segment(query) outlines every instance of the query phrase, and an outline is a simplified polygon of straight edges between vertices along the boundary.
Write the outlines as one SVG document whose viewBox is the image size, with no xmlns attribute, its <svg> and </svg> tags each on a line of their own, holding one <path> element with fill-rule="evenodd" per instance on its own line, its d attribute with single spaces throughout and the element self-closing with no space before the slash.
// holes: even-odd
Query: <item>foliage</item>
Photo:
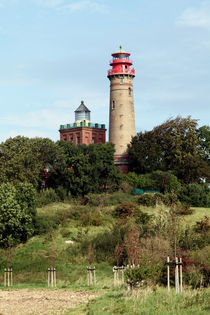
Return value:
<svg viewBox="0 0 210 315">
<path fill-rule="evenodd" d="M 128 147 L 128 152 L 131 166 L 131 170 L 137 172 L 135 173 L 143 174 L 157 170 L 166 171 L 170 170 L 184 183 L 198 182 L 202 178 L 208 178 L 209 174 L 209 167 L 204 154 L 204 150 L 199 141 L 201 141 L 196 128 L 198 122 L 190 117 L 184 118 L 178 116 L 174 119 L 170 119 L 150 131 L 138 133 L 137 136 L 132 139 L 131 143 Z"/>
<path fill-rule="evenodd" d="M 111 190 L 116 190 L 119 186 L 121 182 L 121 177 L 119 172 L 114 166 L 114 161 L 113 157 L 114 151 L 114 146 L 110 143 L 104 144 L 100 143 L 93 145 L 85 146 L 85 145 L 77 147 L 72 144 L 68 142 L 62 141 L 58 143 L 64 155 L 64 162 L 65 166 L 61 172 L 61 176 L 59 176 L 56 184 L 63 185 L 65 189 L 73 195 L 85 195 L 89 193 Z"/>
<path fill-rule="evenodd" d="M 200 148 L 201 148 L 203 154 L 205 159 L 206 159 L 208 163 L 210 162 L 209 157 L 210 159 L 210 126 L 207 126 L 205 125 L 197 129 L 197 134 Z"/>
<path fill-rule="evenodd" d="M 134 227 L 133 227 L 129 229 L 126 236 L 125 237 L 124 245 L 127 256 L 128 262 L 130 264 L 135 265 L 139 264 L 140 260 L 140 244 L 139 237 L 140 235 L 138 229 L 137 229 Z"/>
<path fill-rule="evenodd" d="M 180 314 L 184 315 L 195 314 L 201 314 L 206 315 L 209 313 L 208 306 L 208 299 L 209 291 L 205 290 L 184 290 L 182 294 L 174 294 L 173 290 L 169 293 L 166 288 L 155 286 L 148 286 L 150 287 L 137 289 L 131 293 L 123 288 L 115 288 L 101 295 L 97 298 L 91 301 L 84 307 L 79 310 L 75 309 L 75 313 L 71 310 L 68 314 L 86 313 L 90 315 L 99 314 L 105 315 L 106 314 L 137 314 L 141 315 L 145 314 L 164 315 Z"/>
<path fill-rule="evenodd" d="M 131 287 L 134 288 L 132 287 L 140 286 L 143 281 L 149 281 L 153 283 L 154 284 L 158 281 L 160 281 L 160 277 L 162 273 L 163 265 L 153 264 L 152 263 L 147 261 L 147 260 L 142 259 L 139 265 L 134 267 L 132 266 L 126 269 L 125 275 L 127 284 Z"/>
<path fill-rule="evenodd" d="M 55 190 L 51 188 L 47 189 L 41 190 L 37 197 L 38 197 L 38 206 L 41 207 L 54 202 L 59 201 L 60 201 L 60 199 Z"/>
<path fill-rule="evenodd" d="M 201 184 L 191 183 L 193 184 L 183 185 L 178 194 L 178 197 L 180 201 L 190 204 L 191 206 L 202 207 L 209 207 L 210 205 L 210 190 L 207 184 Z"/>
<path fill-rule="evenodd" d="M 146 193 L 141 195 L 140 195 L 138 199 L 138 203 L 141 205 L 149 207 L 154 207 L 156 204 L 156 198 L 155 194 Z"/>
<path fill-rule="evenodd" d="M 37 202 L 37 196 L 36 191 L 32 184 L 28 183 L 19 183 L 15 185 L 16 193 L 16 199 L 21 209 L 25 209 L 26 213 L 32 216 L 32 220 L 34 221 L 36 217 L 37 211 L 36 212 Z"/>
<path fill-rule="evenodd" d="M 124 219 L 129 218 L 133 216 L 134 216 L 136 208 L 137 208 L 135 204 L 131 203 L 125 203 L 118 205 L 115 209 L 113 213 L 114 216 L 117 217 Z"/>
<path fill-rule="evenodd" d="M 10 182 L 16 184 L 19 182 L 27 182 L 32 184 L 36 188 L 41 187 L 42 181 L 41 171 L 46 167 L 52 170 L 58 162 L 59 158 L 59 153 L 57 145 L 49 139 L 45 138 L 34 138 L 30 139 L 26 137 L 18 136 L 14 138 L 10 138 L 0 145 L 1 158 L 0 161 L 0 182 Z"/>
<path fill-rule="evenodd" d="M 159 190 L 164 193 L 171 192 L 172 190 L 176 192 L 177 191 L 179 190 L 181 185 L 176 176 L 170 171 L 165 172 L 161 171 L 157 170 L 159 171 L 154 171 L 150 173 L 144 174 L 137 174 L 133 172 L 127 173 L 129 174 L 124 175 L 124 180 L 133 187 L 134 187 L 146 190 Z"/>
<path fill-rule="evenodd" d="M 18 191 L 11 183 L 5 183 L 0 185 L 0 247 L 10 247 L 15 245 L 21 242 L 25 242 L 34 232 L 33 228 L 32 219 L 34 218 L 33 199 L 31 204 L 29 199 L 27 201 L 27 197 L 31 195 L 33 198 L 33 194 L 30 186 L 27 192 L 27 185 L 19 185 Z M 25 195 L 25 199 L 23 193 L 24 191 L 29 193 Z"/>
<path fill-rule="evenodd" d="M 195 211 L 189 206 L 191 205 L 181 203 L 177 203 L 176 208 L 176 213 L 179 215 L 190 215 Z"/>
</svg>

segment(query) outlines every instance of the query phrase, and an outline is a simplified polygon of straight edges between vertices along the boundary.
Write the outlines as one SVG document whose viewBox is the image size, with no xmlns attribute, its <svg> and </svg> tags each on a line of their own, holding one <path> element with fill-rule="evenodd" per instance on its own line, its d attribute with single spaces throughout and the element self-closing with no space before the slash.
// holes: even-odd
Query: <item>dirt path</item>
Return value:
<svg viewBox="0 0 210 315">
<path fill-rule="evenodd" d="M 49 315 L 54 314 L 65 314 L 66 311 L 70 309 L 78 306 L 85 303 L 94 298 L 99 294 L 97 293 L 86 291 L 57 290 L 36 290 L 23 289 L 19 290 L 0 290 L 0 315 L 32 315 L 45 314 Z"/>
</svg>

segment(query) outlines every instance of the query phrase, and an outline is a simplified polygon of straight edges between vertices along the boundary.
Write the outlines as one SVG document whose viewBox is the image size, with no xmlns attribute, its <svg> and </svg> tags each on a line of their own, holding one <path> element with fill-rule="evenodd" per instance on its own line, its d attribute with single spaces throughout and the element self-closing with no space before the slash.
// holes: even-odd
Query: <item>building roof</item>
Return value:
<svg viewBox="0 0 210 315">
<path fill-rule="evenodd" d="M 90 111 L 86 106 L 84 103 L 84 101 L 81 101 L 81 103 L 79 107 L 74 111 L 77 112 L 90 112 Z"/>
<path fill-rule="evenodd" d="M 116 52 L 111 55 L 114 56 L 120 54 L 130 56 L 130 53 L 126 52 L 122 49 L 122 46 L 120 46 L 120 49 Z"/>
</svg>

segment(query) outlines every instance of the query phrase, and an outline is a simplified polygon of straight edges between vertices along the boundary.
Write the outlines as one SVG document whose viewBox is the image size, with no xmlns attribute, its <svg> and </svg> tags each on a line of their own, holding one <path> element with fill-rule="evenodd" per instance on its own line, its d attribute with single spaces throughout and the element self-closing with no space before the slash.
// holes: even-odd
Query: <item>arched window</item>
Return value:
<svg viewBox="0 0 210 315">
<path fill-rule="evenodd" d="M 131 96 L 131 93 L 132 91 L 130 87 L 128 89 L 128 95 Z"/>
<path fill-rule="evenodd" d="M 115 107 L 115 100 L 113 100 L 112 103 L 112 108 L 114 111 Z"/>
</svg>

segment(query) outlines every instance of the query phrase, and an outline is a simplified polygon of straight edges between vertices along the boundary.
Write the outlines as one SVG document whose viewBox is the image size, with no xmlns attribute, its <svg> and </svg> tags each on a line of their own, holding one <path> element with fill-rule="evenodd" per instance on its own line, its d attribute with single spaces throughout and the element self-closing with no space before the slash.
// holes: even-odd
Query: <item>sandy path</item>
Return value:
<svg viewBox="0 0 210 315">
<path fill-rule="evenodd" d="M 36 290 L 23 289 L 19 290 L 0 290 L 0 315 L 14 315 L 49 314 L 65 314 L 66 311 L 70 309 L 78 306 L 81 304 L 86 303 L 90 300 L 96 297 L 98 294 L 93 292 L 87 291 L 56 290 Z"/>
</svg>

